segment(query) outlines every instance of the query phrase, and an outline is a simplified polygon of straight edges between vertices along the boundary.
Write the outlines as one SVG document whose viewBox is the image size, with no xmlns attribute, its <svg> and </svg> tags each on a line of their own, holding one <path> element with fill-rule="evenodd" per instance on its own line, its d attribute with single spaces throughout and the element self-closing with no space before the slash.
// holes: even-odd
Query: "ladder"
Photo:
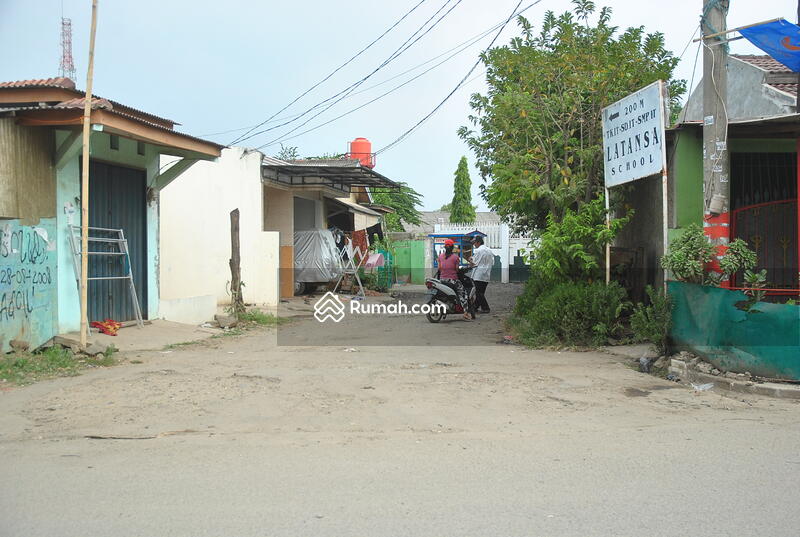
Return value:
<svg viewBox="0 0 800 537">
<path fill-rule="evenodd" d="M 88 250 L 89 260 L 94 256 L 122 256 L 125 275 L 117 276 L 103 276 L 87 277 L 87 281 L 118 280 L 128 280 L 137 325 L 143 327 L 144 323 L 135 287 L 127 241 L 122 229 L 113 229 L 94 227 L 89 227 Z M 81 272 L 81 226 L 69 225 L 69 241 L 72 249 L 74 268 L 78 287 L 80 290 Z M 101 246 L 92 247 L 92 244 L 106 245 L 110 251 L 100 251 Z"/>
</svg>

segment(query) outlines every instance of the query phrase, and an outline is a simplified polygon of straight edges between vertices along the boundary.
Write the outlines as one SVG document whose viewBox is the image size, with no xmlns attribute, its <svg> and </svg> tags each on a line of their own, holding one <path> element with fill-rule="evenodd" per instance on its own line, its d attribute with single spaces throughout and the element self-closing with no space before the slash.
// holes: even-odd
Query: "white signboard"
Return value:
<svg viewBox="0 0 800 537">
<path fill-rule="evenodd" d="M 655 174 L 661 174 L 665 165 L 665 142 L 664 135 L 665 123 L 663 81 L 658 81 L 626 97 L 602 110 L 603 146 L 604 155 L 605 187 L 609 188 Z"/>
</svg>

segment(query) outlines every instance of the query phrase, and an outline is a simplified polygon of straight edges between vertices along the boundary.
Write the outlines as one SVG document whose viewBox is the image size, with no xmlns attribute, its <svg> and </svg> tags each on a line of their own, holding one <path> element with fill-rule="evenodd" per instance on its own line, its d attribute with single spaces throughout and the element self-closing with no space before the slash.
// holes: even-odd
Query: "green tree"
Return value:
<svg viewBox="0 0 800 537">
<path fill-rule="evenodd" d="M 417 207 L 422 206 L 421 195 L 405 183 L 400 181 L 398 190 L 386 192 L 373 192 L 372 196 L 374 203 L 386 206 L 390 208 L 394 209 L 394 213 L 385 214 L 384 223 L 387 231 L 392 232 L 399 232 L 406 231 L 402 223 L 417 225 L 421 224 L 421 215 Z"/>
<path fill-rule="evenodd" d="M 279 152 L 273 156 L 275 158 L 286 161 L 295 160 L 300 158 L 299 151 L 297 146 L 285 146 L 281 144 L 281 148 Z"/>
<path fill-rule="evenodd" d="M 491 49 L 482 57 L 487 69 L 488 93 L 471 96 L 470 127 L 460 127 L 459 134 L 476 154 L 476 165 L 487 184 L 481 186 L 481 191 L 489 206 L 522 230 L 542 229 L 549 214 L 557 222 L 563 218 L 566 210 L 590 201 L 603 189 L 601 110 L 626 95 L 659 79 L 668 80 L 671 103 L 675 110 L 687 86 L 684 80 L 670 80 L 679 59 L 665 48 L 662 33 L 645 34 L 643 27 L 630 28 L 619 34 L 616 27 L 610 24 L 611 10 L 606 7 L 597 11 L 592 0 L 573 0 L 573 11 L 557 16 L 552 12 L 545 13 L 540 33 L 536 34 L 530 22 L 521 16 L 518 20 L 522 35 L 513 38 L 508 45 Z"/>
<path fill-rule="evenodd" d="M 472 205 L 471 192 L 471 180 L 469 174 L 468 165 L 466 157 L 462 156 L 460 160 L 456 171 L 454 175 L 454 195 L 450 207 L 450 222 L 457 223 L 466 222 L 464 223 L 474 222 L 476 217 L 475 207 Z"/>
<path fill-rule="evenodd" d="M 447 203 L 443 205 L 438 209 L 441 212 L 450 212 L 452 208 L 452 203 Z"/>
</svg>

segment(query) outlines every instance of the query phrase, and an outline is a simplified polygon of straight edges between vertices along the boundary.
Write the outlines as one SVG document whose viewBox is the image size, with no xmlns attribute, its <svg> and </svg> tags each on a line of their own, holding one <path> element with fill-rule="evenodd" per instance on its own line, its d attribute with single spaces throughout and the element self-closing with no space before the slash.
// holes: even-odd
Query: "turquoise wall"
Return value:
<svg viewBox="0 0 800 537">
<path fill-rule="evenodd" d="M 40 346 L 55 335 L 57 321 L 56 313 L 58 278 L 57 272 L 56 231 L 56 218 L 46 218 L 31 226 L 20 225 L 19 220 L 5 220 L 0 225 L 0 352 L 8 352 L 10 348 L 9 342 L 14 339 L 25 341 L 33 348 Z"/>
<path fill-rule="evenodd" d="M 60 284 L 58 288 L 58 333 L 77 332 L 80 328 L 80 301 L 71 249 L 68 237 L 68 228 L 69 224 L 80 225 L 80 154 L 57 171 L 57 191 L 56 195 L 58 260 L 57 269 Z M 119 138 L 119 149 L 110 149 L 110 137 L 107 133 L 94 131 L 91 136 L 90 157 L 110 163 L 145 170 L 148 184 L 151 185 L 158 172 L 159 166 L 159 155 L 153 146 L 146 144 L 144 155 L 137 154 L 137 142 L 124 138 Z M 158 208 L 158 195 L 153 195 L 147 207 L 147 253 L 148 301 L 146 308 L 149 318 L 157 318 L 159 301 L 158 276 L 158 231 L 159 227 Z M 67 138 L 68 133 L 64 131 L 56 131 L 56 147 Z"/>
<path fill-rule="evenodd" d="M 672 325 L 670 336 L 674 345 L 680 349 L 689 349 L 705 357 L 721 370 L 742 373 L 746 372 L 767 377 L 800 380 L 800 306 L 759 302 L 751 311 L 745 311 L 736 306 L 748 298 L 744 292 L 672 281 L 668 283 L 668 291 L 673 300 Z"/>
</svg>

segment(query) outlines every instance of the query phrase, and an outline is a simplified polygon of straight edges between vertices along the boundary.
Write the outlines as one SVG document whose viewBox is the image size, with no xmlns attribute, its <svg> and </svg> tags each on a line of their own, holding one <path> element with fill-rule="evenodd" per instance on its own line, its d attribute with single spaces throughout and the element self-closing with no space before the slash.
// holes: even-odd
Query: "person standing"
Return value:
<svg viewBox="0 0 800 537">
<path fill-rule="evenodd" d="M 475 267 L 471 276 L 475 284 L 476 294 L 476 307 L 480 313 L 490 313 L 490 308 L 485 296 L 486 289 L 490 280 L 491 274 L 491 270 L 494 264 L 494 255 L 490 249 L 484 244 L 484 240 L 482 236 L 476 236 L 473 241 L 473 249 L 471 262 Z"/>
<path fill-rule="evenodd" d="M 458 299 L 463 311 L 463 316 L 465 320 L 471 320 L 471 316 L 468 310 L 467 302 L 463 286 L 458 277 L 459 259 L 459 255 L 453 252 L 455 244 L 452 239 L 446 239 L 444 243 L 444 251 L 438 256 L 439 276 L 442 282 L 448 285 L 455 290 Z"/>
</svg>

